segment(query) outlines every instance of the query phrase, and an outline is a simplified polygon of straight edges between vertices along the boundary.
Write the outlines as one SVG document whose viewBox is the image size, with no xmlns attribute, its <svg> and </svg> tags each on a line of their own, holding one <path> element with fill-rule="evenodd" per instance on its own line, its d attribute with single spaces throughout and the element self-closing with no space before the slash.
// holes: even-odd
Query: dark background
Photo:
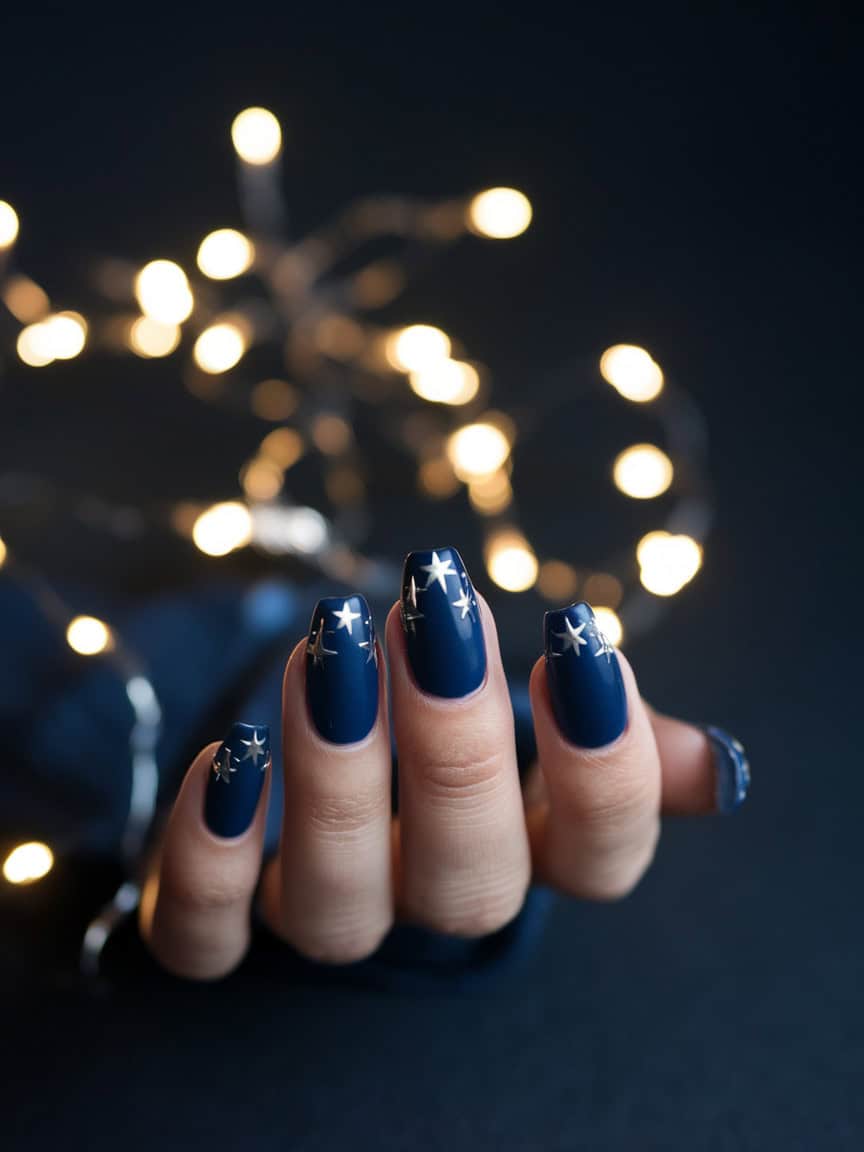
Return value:
<svg viewBox="0 0 864 1152">
<path fill-rule="evenodd" d="M 250 102 L 273 107 L 288 129 L 289 203 L 301 231 L 358 193 L 403 192 L 437 196 L 502 182 L 524 188 L 535 204 L 535 226 L 518 245 L 456 251 L 409 299 L 418 312 L 458 329 L 474 352 L 493 366 L 503 399 L 515 399 L 566 360 L 623 339 L 644 344 L 697 396 L 709 420 L 719 515 L 703 574 L 676 602 L 663 628 L 631 649 L 645 694 L 660 707 L 729 725 L 748 744 L 754 775 L 752 798 L 735 818 L 669 824 L 654 870 L 623 906 L 560 905 L 528 964 L 473 992 L 387 993 L 240 972 L 226 986 L 198 989 L 146 977 L 109 999 L 94 1000 L 74 984 L 9 964 L 4 1118 L 14 1148 L 188 1147 L 323 1148 L 855 1149 L 864 1137 L 859 832 L 864 791 L 856 733 L 859 542 L 861 340 L 858 241 L 861 25 L 842 6 L 588 7 L 453 12 L 427 6 L 388 14 L 265 12 L 249 4 L 225 14 L 125 10 L 84 28 L 80 16 L 43 9 L 34 21 L 3 16 L 1 192 L 28 220 L 21 253 L 35 278 L 71 293 L 89 252 L 190 259 L 200 234 L 237 218 L 226 126 Z M 4 458 L 14 464 L 50 457 L 62 475 L 146 476 L 149 491 L 217 496 L 230 485 L 243 451 L 222 472 L 188 444 L 229 436 L 219 418 L 194 408 L 195 424 L 161 418 L 133 364 L 124 380 L 95 377 L 80 394 L 55 387 L 37 404 L 38 373 L 3 393 Z M 66 924 L 47 894 L 52 926 L 44 952 L 62 948 Z M 172 468 L 152 463 L 155 436 Z"/>
</svg>

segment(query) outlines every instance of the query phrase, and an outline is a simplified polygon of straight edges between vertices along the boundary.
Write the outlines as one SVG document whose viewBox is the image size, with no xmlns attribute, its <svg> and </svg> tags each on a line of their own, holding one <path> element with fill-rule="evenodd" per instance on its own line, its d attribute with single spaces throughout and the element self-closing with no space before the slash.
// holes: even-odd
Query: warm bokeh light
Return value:
<svg viewBox="0 0 864 1152">
<path fill-rule="evenodd" d="M 107 625 L 100 619 L 90 616 L 77 616 L 69 623 L 66 633 L 66 639 L 69 646 L 78 654 L 88 656 L 99 654 L 107 649 L 111 643 L 111 634 Z"/>
<path fill-rule="evenodd" d="M 284 480 L 283 471 L 271 457 L 259 456 L 248 462 L 241 472 L 241 481 L 245 494 L 250 501 L 257 502 L 265 502 L 273 499 L 280 493 Z"/>
<path fill-rule="evenodd" d="M 0 536 L 0 567 L 4 566 L 7 556 L 7 549 L 5 543 Z"/>
<path fill-rule="evenodd" d="M 253 388 L 250 399 L 251 408 L 254 414 L 261 419 L 276 422 L 287 419 L 297 410 L 299 399 L 297 389 L 287 382 L 273 377 L 262 381 Z"/>
<path fill-rule="evenodd" d="M 21 324 L 29 324 L 44 318 L 50 310 L 50 300 L 42 288 L 27 276 L 18 275 L 10 278 L 3 287 L 3 301 L 10 312 Z"/>
<path fill-rule="evenodd" d="M 585 580 L 583 591 L 583 596 L 589 603 L 606 605 L 613 609 L 617 609 L 622 602 L 624 591 L 621 581 L 614 575 L 610 573 L 600 571 L 591 573 Z"/>
<path fill-rule="evenodd" d="M 662 370 L 645 349 L 634 345 L 620 344 L 606 349 L 600 358 L 600 370 L 602 375 L 624 398 L 636 402 L 647 402 L 656 398 L 662 390 L 664 381 Z"/>
<path fill-rule="evenodd" d="M 469 501 L 476 512 L 482 515 L 491 516 L 501 514 L 513 501 L 513 492 L 509 477 L 506 471 L 501 468 L 489 474 L 469 480 L 468 488 Z"/>
<path fill-rule="evenodd" d="M 48 323 L 42 321 L 27 326 L 19 333 L 16 344 L 17 353 L 22 362 L 32 367 L 44 367 L 53 361 L 52 343 Z"/>
<path fill-rule="evenodd" d="M 51 849 L 43 842 L 33 841 L 18 845 L 9 853 L 3 864 L 3 875 L 10 884 L 25 885 L 42 879 L 53 868 L 54 858 Z"/>
<path fill-rule="evenodd" d="M 166 325 L 180 324 L 190 316 L 195 304 L 186 274 L 175 262 L 159 259 L 146 264 L 136 276 L 134 288 L 136 299 L 143 313 L 152 319 Z"/>
<path fill-rule="evenodd" d="M 696 541 L 685 534 L 673 535 L 664 531 L 654 531 L 641 538 L 637 547 L 637 557 L 640 567 L 640 581 L 647 590 L 657 596 L 671 596 L 680 591 L 697 574 L 702 562 L 702 548 Z"/>
<path fill-rule="evenodd" d="M 468 210 L 468 225 L 475 233 L 489 238 L 504 239 L 513 238 L 525 232 L 532 220 L 532 206 L 527 197 L 520 191 L 510 188 L 498 187 L 481 192 L 471 200 Z"/>
<path fill-rule="evenodd" d="M 220 322 L 210 326 L 201 333 L 195 343 L 193 353 L 196 364 L 204 371 L 210 374 L 218 374 L 228 371 L 239 363 L 246 350 L 246 338 L 238 325 L 231 322 Z"/>
<path fill-rule="evenodd" d="M 404 372 L 420 372 L 449 357 L 452 343 L 446 333 L 434 326 L 418 324 L 406 327 L 392 333 L 386 342 L 385 355 L 391 367 Z"/>
<path fill-rule="evenodd" d="M 312 439 L 319 451 L 326 455 L 337 455 L 347 450 L 352 443 L 353 435 L 351 427 L 343 417 L 337 414 L 324 412 L 318 415 L 312 423 L 311 432 Z"/>
<path fill-rule="evenodd" d="M 505 530 L 492 536 L 486 545 L 486 564 L 489 575 L 495 584 L 507 591 L 516 592 L 525 591 L 533 586 L 538 576 L 538 564 L 535 554 L 523 536 L 514 530 Z"/>
<path fill-rule="evenodd" d="M 170 355 L 179 345 L 181 334 L 180 325 L 162 323 L 146 315 L 135 320 L 130 327 L 128 337 L 129 346 L 135 354 L 144 358 L 156 358 Z"/>
<path fill-rule="evenodd" d="M 197 264 L 203 274 L 214 280 L 227 280 L 240 276 L 250 268 L 254 260 L 255 254 L 254 244 L 240 232 L 226 227 L 210 233 L 202 241 L 197 252 Z"/>
<path fill-rule="evenodd" d="M 571 564 L 555 559 L 546 561 L 540 566 L 537 583 L 540 594 L 549 601 L 558 602 L 572 601 L 575 597 L 578 586 L 578 572 Z"/>
<path fill-rule="evenodd" d="M 594 606 L 594 614 L 598 626 L 612 646 L 616 647 L 621 644 L 623 637 L 623 627 L 620 619 L 616 612 L 611 608 L 603 606 Z"/>
<path fill-rule="evenodd" d="M 499 469 L 506 461 L 510 453 L 510 443 L 503 431 L 492 423 L 479 422 L 464 426 L 450 435 L 447 442 L 447 454 L 457 476 L 466 481 L 485 476 Z"/>
<path fill-rule="evenodd" d="M 292 428 L 285 427 L 276 429 L 264 438 L 259 449 L 261 455 L 270 459 L 274 462 L 284 471 L 288 469 L 300 459 L 304 451 L 304 444 L 303 439 L 299 432 Z"/>
<path fill-rule="evenodd" d="M 649 499 L 657 497 L 667 491 L 673 481 L 673 465 L 668 456 L 660 449 L 653 444 L 644 443 L 633 445 L 620 453 L 616 458 L 613 465 L 613 477 L 616 487 L 626 495 L 636 499 Z"/>
<path fill-rule="evenodd" d="M 19 220 L 17 214 L 12 206 L 4 200 L 0 200 L 0 250 L 11 247 L 17 238 L 19 231 Z"/>
<path fill-rule="evenodd" d="M 239 113 L 232 122 L 231 135 L 236 152 L 242 160 L 251 165 L 267 165 L 276 160 L 282 148 L 282 135 L 280 123 L 272 112 L 262 107 L 250 107 Z"/>
<path fill-rule="evenodd" d="M 238 502 L 224 502 L 213 505 L 200 514 L 195 521 L 192 531 L 193 541 L 200 551 L 211 556 L 223 556 L 249 543 L 252 535 L 252 520 L 248 507 Z"/>
<path fill-rule="evenodd" d="M 460 488 L 460 482 L 454 471 L 449 459 L 444 456 L 434 456 L 423 461 L 420 466 L 418 474 L 418 483 L 422 492 L 433 499 L 445 499 L 455 494 Z"/>
<path fill-rule="evenodd" d="M 327 521 L 317 510 L 309 507 L 284 507 L 277 505 L 264 505 L 255 507 L 252 518 L 253 528 L 253 539 L 258 546 L 274 554 L 293 553 L 313 554 L 321 551 L 327 543 L 329 536 Z"/>
<path fill-rule="evenodd" d="M 363 327 L 355 320 L 348 316 L 337 313 L 331 313 L 321 317 L 315 325 L 314 338 L 317 347 L 324 353 L 332 358 L 342 360 L 351 360 L 361 355 L 366 347 L 367 339 Z"/>
<path fill-rule="evenodd" d="M 449 359 L 444 359 L 410 373 L 409 380 L 412 391 L 421 398 L 431 402 L 452 405 L 465 405 L 475 398 L 479 390 L 480 380 L 477 370 L 470 363 Z"/>
<path fill-rule="evenodd" d="M 79 355 L 85 346 L 87 334 L 87 324 L 83 317 L 74 312 L 63 312 L 50 317 L 45 323 L 47 327 L 53 358 L 63 360 L 72 359 Z"/>
</svg>

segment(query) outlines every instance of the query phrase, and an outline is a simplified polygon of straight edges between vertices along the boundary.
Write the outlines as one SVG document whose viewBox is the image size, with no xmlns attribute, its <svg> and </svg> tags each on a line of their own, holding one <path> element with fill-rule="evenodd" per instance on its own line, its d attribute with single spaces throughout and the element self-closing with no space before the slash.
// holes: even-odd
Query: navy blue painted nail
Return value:
<svg viewBox="0 0 864 1152">
<path fill-rule="evenodd" d="M 601 747 L 612 742 L 623 732 L 627 722 L 626 693 L 616 653 L 598 626 L 590 605 L 581 601 L 566 608 L 547 612 L 544 619 L 544 640 L 548 682 L 553 710 L 562 733 L 572 744 L 587 748 Z"/>
<path fill-rule="evenodd" d="M 463 697 L 481 686 L 486 672 L 486 654 L 484 636 L 474 589 L 459 553 L 453 548 L 445 547 L 437 550 L 412 552 L 406 558 L 403 571 L 401 615 L 409 661 L 416 681 L 420 688 L 434 696 L 449 698 Z"/>
<path fill-rule="evenodd" d="M 361 595 L 327 598 L 319 600 L 312 617 L 306 652 L 306 679 L 309 710 L 316 729 L 325 740 L 339 745 L 363 740 L 375 724 L 378 711 L 378 658 L 374 627 L 368 603 Z"/>
<path fill-rule="evenodd" d="M 749 763 L 744 749 L 740 742 L 724 730 L 711 726 L 705 726 L 705 731 L 710 743 L 715 770 L 715 786 L 716 806 L 718 811 L 725 814 L 731 813 L 741 805 L 747 796 L 750 784 L 750 774 Z"/>
<path fill-rule="evenodd" d="M 267 769 L 271 762 L 269 726 L 265 725 L 253 725 L 235 722 L 213 759 L 205 796 L 205 818 L 207 826 L 216 835 L 229 838 L 238 836 L 247 830 L 254 817 Z"/>
</svg>

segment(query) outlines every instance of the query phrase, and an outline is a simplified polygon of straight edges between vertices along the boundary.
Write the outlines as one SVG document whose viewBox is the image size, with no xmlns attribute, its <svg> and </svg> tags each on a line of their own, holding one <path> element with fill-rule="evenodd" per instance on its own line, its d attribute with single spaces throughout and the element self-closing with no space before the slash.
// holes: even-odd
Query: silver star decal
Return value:
<svg viewBox="0 0 864 1152">
<path fill-rule="evenodd" d="M 349 635 L 353 635 L 353 620 L 361 617 L 360 613 L 351 611 L 349 603 L 345 601 L 341 610 L 334 611 L 333 614 L 339 621 L 336 630 L 347 628 Z"/>
<path fill-rule="evenodd" d="M 318 627 L 314 641 L 309 641 L 306 648 L 307 654 L 312 656 L 313 664 L 313 668 L 323 664 L 324 658 L 328 655 L 336 655 L 338 652 L 326 648 L 323 641 L 324 627 L 324 618 L 322 617 L 319 621 Z"/>
<path fill-rule="evenodd" d="M 581 655 L 580 646 L 587 646 L 587 641 L 582 637 L 581 633 L 587 626 L 587 622 L 581 623 L 578 627 L 574 627 L 569 618 L 565 617 L 564 621 L 567 631 L 553 633 L 554 636 L 562 640 L 564 646 L 561 652 L 554 652 L 550 654 L 556 656 L 560 656 L 567 652 L 571 648 L 576 652 L 577 656 Z"/>
<path fill-rule="evenodd" d="M 607 659 L 607 663 L 611 663 L 611 656 L 614 652 L 614 648 L 610 644 L 607 637 L 600 629 L 595 627 L 594 634 L 600 646 L 594 653 L 595 658 L 605 655 Z"/>
<path fill-rule="evenodd" d="M 258 761 L 260 757 L 264 757 L 266 763 L 266 741 L 258 739 L 257 731 L 253 731 L 253 735 L 251 740 L 241 740 L 241 743 L 246 746 L 247 750 L 239 759 L 241 763 L 246 760 L 252 759 L 254 766 L 258 767 Z"/>
<path fill-rule="evenodd" d="M 458 579 L 458 574 L 452 567 L 452 562 L 450 558 L 442 561 L 436 551 L 432 552 L 432 562 L 428 565 L 421 566 L 422 570 L 428 573 L 427 582 L 423 591 L 428 590 L 436 580 L 445 594 L 447 590 L 446 581 L 446 576 L 452 576 Z"/>
<path fill-rule="evenodd" d="M 467 590 L 463 589 L 460 599 L 450 604 L 455 607 L 461 609 L 461 614 L 460 619 L 464 619 L 470 612 L 475 603 L 473 599 L 469 594 Z"/>
<path fill-rule="evenodd" d="M 374 633 L 371 616 L 363 621 L 369 631 L 369 639 L 359 642 L 358 646 L 368 650 L 366 664 L 373 660 L 377 669 L 378 666 L 378 657 L 377 646 Z"/>
<path fill-rule="evenodd" d="M 221 749 L 219 754 L 212 760 L 212 767 L 216 777 L 226 783 L 230 783 L 230 775 L 238 770 L 231 764 L 231 750 L 226 746 Z"/>
<path fill-rule="evenodd" d="M 415 578 L 412 574 L 410 581 L 408 594 L 403 597 L 400 607 L 401 617 L 403 628 L 406 633 L 410 630 L 412 634 L 416 634 L 416 620 L 424 618 L 424 614 L 417 609 L 417 591 Z"/>
</svg>

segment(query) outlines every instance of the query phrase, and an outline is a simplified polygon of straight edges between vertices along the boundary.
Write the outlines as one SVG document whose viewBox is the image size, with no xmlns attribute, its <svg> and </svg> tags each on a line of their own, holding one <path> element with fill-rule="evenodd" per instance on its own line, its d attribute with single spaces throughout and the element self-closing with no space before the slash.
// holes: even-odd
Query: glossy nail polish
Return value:
<svg viewBox="0 0 864 1152">
<path fill-rule="evenodd" d="M 725 814 L 735 811 L 745 800 L 750 786 L 750 774 L 749 763 L 744 749 L 740 742 L 724 730 L 711 726 L 706 726 L 704 730 L 710 743 L 715 770 L 715 786 L 716 806 L 718 811 Z"/>
<path fill-rule="evenodd" d="M 482 684 L 486 671 L 486 654 L 484 636 L 475 592 L 459 553 L 453 548 L 446 547 L 437 550 L 412 552 L 405 558 L 401 599 L 401 615 L 408 657 L 415 680 L 421 689 L 432 695 L 447 698 L 458 698 L 468 695 Z"/>
<path fill-rule="evenodd" d="M 265 725 L 253 725 L 235 722 L 213 759 L 205 793 L 205 820 L 208 827 L 215 835 L 228 838 L 239 836 L 249 827 L 255 814 L 267 769 L 271 763 L 269 727 Z"/>
<path fill-rule="evenodd" d="M 544 635 L 547 676 L 553 710 L 561 732 L 572 744 L 587 748 L 601 747 L 612 742 L 623 732 L 627 722 L 626 694 L 616 652 L 598 626 L 590 605 L 581 602 L 544 614 Z"/>
<path fill-rule="evenodd" d="M 347 597 L 328 597 L 319 601 L 312 616 L 306 652 L 306 680 L 309 711 L 317 731 L 327 741 L 339 744 L 353 743 L 362 739 L 370 732 L 377 719 L 379 690 L 377 646 L 371 612 L 365 599 L 357 594 Z"/>
</svg>

